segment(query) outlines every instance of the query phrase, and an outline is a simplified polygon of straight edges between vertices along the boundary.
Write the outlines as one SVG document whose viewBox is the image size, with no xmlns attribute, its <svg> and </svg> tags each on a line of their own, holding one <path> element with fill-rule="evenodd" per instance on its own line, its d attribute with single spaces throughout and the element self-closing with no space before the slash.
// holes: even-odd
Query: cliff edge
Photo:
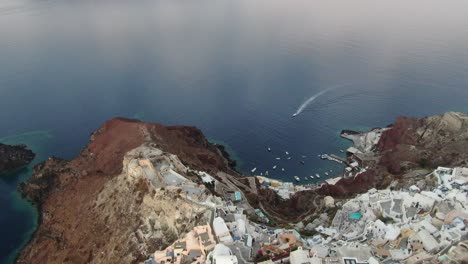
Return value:
<svg viewBox="0 0 468 264">
<path fill-rule="evenodd" d="M 52 157 L 34 168 L 33 176 L 25 183 L 20 185 L 21 192 L 29 199 L 38 205 L 41 214 L 38 227 L 30 242 L 18 256 L 17 263 L 138 263 L 144 261 L 154 251 L 165 247 L 187 231 L 200 224 L 207 224 L 212 212 L 205 207 L 190 203 L 183 197 L 181 189 L 174 186 L 157 186 L 163 172 L 182 173 L 189 174 L 188 170 L 201 170 L 215 173 L 220 171 L 236 174 L 230 168 L 227 161 L 216 147 L 210 144 L 198 128 L 178 126 L 170 127 L 123 118 L 115 118 L 107 122 L 91 135 L 91 140 L 85 149 L 74 160 L 67 161 Z M 208 191 L 199 195 L 210 196 Z"/>
<path fill-rule="evenodd" d="M 360 158 L 360 170 L 331 184 L 325 183 L 312 190 L 297 192 L 288 200 L 281 199 L 273 190 L 262 188 L 254 178 L 242 177 L 231 168 L 234 163 L 229 161 L 221 150 L 207 141 L 200 130 L 193 127 L 177 126 L 169 127 L 130 119 L 116 118 L 108 121 L 91 135 L 90 142 L 75 159 L 68 161 L 52 157 L 34 168 L 33 176 L 25 183 L 20 185 L 21 192 L 38 205 L 40 212 L 39 226 L 29 243 L 18 256 L 17 263 L 140 263 L 153 252 L 166 246 L 195 226 L 211 222 L 213 208 L 206 204 L 216 204 L 216 190 L 221 194 L 223 190 L 240 191 L 249 202 L 244 206 L 249 212 L 258 207 L 277 223 L 289 223 L 293 221 L 313 221 L 313 215 L 318 216 L 331 210 L 323 202 L 325 196 L 331 196 L 339 200 L 373 188 L 406 187 L 415 184 L 422 189 L 430 187 L 431 181 L 427 173 L 437 166 L 466 166 L 468 162 L 468 116 L 462 113 L 449 112 L 443 115 L 418 119 L 401 117 L 390 127 L 380 130 L 373 130 L 362 146 L 361 153 L 348 157 L 352 160 Z M 200 170 L 214 176 L 219 184 L 213 189 L 205 188 L 197 174 Z M 195 189 L 200 190 L 197 196 L 202 204 L 189 199 L 187 194 Z M 186 191 L 171 182 L 184 181 L 188 182 Z"/>
<path fill-rule="evenodd" d="M 394 124 L 383 130 L 379 139 L 372 147 L 353 157 L 354 160 L 361 158 L 362 163 L 366 164 L 367 170 L 350 178 L 342 179 L 334 185 L 324 185 L 319 192 L 326 195 L 343 196 L 364 192 L 372 188 L 387 188 L 392 182 L 395 186 L 406 187 L 415 184 L 423 185 L 428 182 L 423 176 L 439 166 L 445 166 L 454 167 L 459 166 L 463 167 L 468 165 L 468 115 L 456 112 L 448 112 L 442 115 L 420 118 L 398 117 Z"/>
</svg>

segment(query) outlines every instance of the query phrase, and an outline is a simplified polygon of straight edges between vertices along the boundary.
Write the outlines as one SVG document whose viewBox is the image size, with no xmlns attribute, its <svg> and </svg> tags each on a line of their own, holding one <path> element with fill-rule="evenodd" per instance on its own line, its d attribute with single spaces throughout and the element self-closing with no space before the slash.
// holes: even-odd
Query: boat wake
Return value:
<svg viewBox="0 0 468 264">
<path fill-rule="evenodd" d="M 303 103 L 301 104 L 297 110 L 292 116 L 294 117 L 300 114 L 305 110 L 308 105 L 312 103 L 315 99 L 329 91 L 337 88 L 340 87 L 345 86 L 343 85 L 335 85 L 337 86 L 333 86 L 319 92 L 308 99 Z"/>
</svg>

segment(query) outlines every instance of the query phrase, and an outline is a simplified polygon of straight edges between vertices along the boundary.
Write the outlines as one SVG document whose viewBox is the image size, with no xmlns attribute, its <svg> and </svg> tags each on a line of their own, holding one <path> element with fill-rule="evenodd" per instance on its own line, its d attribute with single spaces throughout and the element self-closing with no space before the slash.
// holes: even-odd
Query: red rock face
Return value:
<svg viewBox="0 0 468 264">
<path fill-rule="evenodd" d="M 369 170 L 365 172 L 358 175 L 354 178 L 344 179 L 339 180 L 335 185 L 331 185 L 325 184 L 320 188 L 318 192 L 323 195 L 329 195 L 335 197 L 343 197 L 348 196 L 352 194 L 365 192 L 371 188 L 378 187 L 377 176 L 377 172 L 373 170 Z"/>
<path fill-rule="evenodd" d="M 468 141 L 466 136 L 468 133 L 468 120 L 464 114 L 458 113 L 450 113 L 444 115 L 418 119 L 414 118 L 399 117 L 391 128 L 383 133 L 377 145 L 377 150 L 380 155 L 378 162 L 369 170 L 364 173 L 360 174 L 353 179 L 343 179 L 333 186 L 324 185 L 319 191 L 322 194 L 337 196 L 346 196 L 355 193 L 364 192 L 371 188 L 375 188 L 386 187 L 392 180 L 399 179 L 407 172 L 413 169 L 423 169 L 431 170 L 439 166 L 466 166 L 468 163 Z"/>
<path fill-rule="evenodd" d="M 210 171 L 217 170 L 232 172 L 227 163 L 216 148 L 208 142 L 200 130 L 194 127 L 180 126 L 171 126 L 167 127 L 154 123 L 145 123 L 135 120 L 120 118 L 116 118 L 106 122 L 93 135 L 88 147 L 81 153 L 87 157 L 86 161 L 87 165 L 81 164 L 89 169 L 102 172 L 105 174 L 117 174 L 121 172 L 122 166 L 121 162 L 124 154 L 130 150 L 139 146 L 145 142 L 151 142 L 164 151 L 177 155 L 187 165 Z"/>
<path fill-rule="evenodd" d="M 235 176 L 240 176 L 230 169 L 227 161 L 216 147 L 207 141 L 199 129 L 192 127 L 175 126 L 170 127 L 121 118 L 115 118 L 107 122 L 92 135 L 89 145 L 74 159 L 70 161 L 51 159 L 35 168 L 32 178 L 20 187 L 24 195 L 37 203 L 41 210 L 41 220 L 38 228 L 31 241 L 21 253 L 17 263 L 105 263 L 96 261 L 96 256 L 102 252 L 102 247 L 111 241 L 114 232 L 131 232 L 138 224 L 134 220 L 125 218 L 125 208 L 120 208 L 116 205 L 118 217 L 122 215 L 120 224 L 112 226 L 98 220 L 99 210 L 95 208 L 96 197 L 107 183 L 122 171 L 122 160 L 125 153 L 145 143 L 151 143 L 164 151 L 177 155 L 184 164 L 193 169 L 206 171 L 214 175 L 220 170 Z M 425 119 L 399 118 L 391 129 L 383 133 L 377 148 L 381 155 L 379 162 L 366 171 L 351 179 L 343 179 L 333 186 L 325 184 L 317 190 L 300 192 L 285 202 L 270 190 L 259 190 L 259 197 L 253 193 L 246 194 L 252 205 L 265 209 L 269 215 L 281 222 L 298 221 L 316 211 L 324 194 L 339 197 L 345 197 L 364 192 L 371 188 L 386 187 L 393 180 L 401 176 L 407 167 L 424 165 L 431 166 L 443 165 L 448 166 L 468 165 L 468 122 L 460 121 L 463 125 L 446 125 L 447 118 L 436 117 L 429 120 Z M 113 263 L 119 263 L 119 257 L 129 252 L 139 252 L 136 248 L 122 244 L 115 247 L 112 253 Z M 135 263 L 142 260 L 146 256 L 135 256 Z M 424 159 L 431 162 L 423 165 Z"/>
<path fill-rule="evenodd" d="M 380 152 L 381 152 L 393 149 L 400 144 L 408 144 L 412 145 L 416 144 L 417 140 L 417 136 L 414 131 L 421 125 L 421 121 L 415 118 L 399 117 L 394 124 L 391 129 L 385 131 L 382 135 L 377 147 Z"/>
</svg>

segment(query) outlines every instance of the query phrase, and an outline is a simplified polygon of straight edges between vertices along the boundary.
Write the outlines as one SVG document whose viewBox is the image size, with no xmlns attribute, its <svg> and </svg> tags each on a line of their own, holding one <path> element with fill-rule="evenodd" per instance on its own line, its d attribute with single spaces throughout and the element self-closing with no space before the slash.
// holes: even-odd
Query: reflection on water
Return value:
<svg viewBox="0 0 468 264">
<path fill-rule="evenodd" d="M 425 116 L 451 110 L 468 111 L 468 16 L 468 1 L 447 0 L 384 1 L 254 0 L 143 0 L 135 1 L 113 0 L 44 1 L 22 0 L 2 0 L 0 4 L 0 118 L 0 137 L 38 129 L 51 129 L 55 136 L 46 153 L 71 159 L 87 141 L 90 133 L 105 120 L 115 116 L 135 117 L 167 124 L 197 125 L 208 137 L 226 142 L 242 160 L 241 169 L 246 172 L 256 166 L 258 172 L 269 170 L 272 177 L 291 180 L 293 175 L 305 176 L 341 168 L 316 158 L 318 154 L 336 152 L 350 144 L 337 137 L 340 130 L 346 128 L 363 128 L 388 125 L 399 115 Z M 316 98 L 295 118 L 290 117 L 304 101 L 328 87 L 345 84 Z M 277 161 L 273 159 L 287 149 L 294 159 Z M 303 154 L 308 157 L 303 166 L 297 161 Z M 275 165 L 285 168 L 285 172 L 270 170 Z M 270 145 L 272 153 L 265 151 Z"/>
<path fill-rule="evenodd" d="M 22 0 L 24 1 L 18 0 L 2 0 L 0 3 L 0 16 L 13 15 L 19 13 L 23 13 L 36 12 L 42 9 L 46 9 L 51 7 L 57 0 Z"/>
</svg>

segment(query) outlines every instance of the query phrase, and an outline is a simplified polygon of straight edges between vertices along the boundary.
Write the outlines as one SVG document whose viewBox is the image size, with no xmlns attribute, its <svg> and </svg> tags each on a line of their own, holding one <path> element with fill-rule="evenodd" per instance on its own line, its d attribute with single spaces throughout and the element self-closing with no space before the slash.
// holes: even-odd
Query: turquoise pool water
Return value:
<svg viewBox="0 0 468 264">
<path fill-rule="evenodd" d="M 358 220 L 362 217 L 362 213 L 360 212 L 354 212 L 356 213 L 351 213 L 349 216 L 349 218 L 354 220 Z"/>
</svg>

